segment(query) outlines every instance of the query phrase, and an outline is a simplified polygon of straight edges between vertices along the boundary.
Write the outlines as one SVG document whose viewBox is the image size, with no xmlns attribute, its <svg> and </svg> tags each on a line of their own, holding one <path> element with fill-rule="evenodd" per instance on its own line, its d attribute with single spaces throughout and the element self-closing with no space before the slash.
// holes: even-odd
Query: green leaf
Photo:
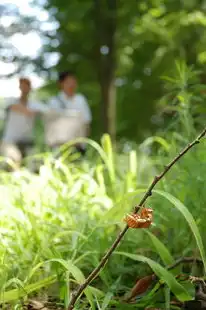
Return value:
<svg viewBox="0 0 206 310">
<path fill-rule="evenodd" d="M 68 271 L 69 271 L 77 282 L 78 284 L 82 284 L 85 280 L 84 274 L 82 272 L 77 266 L 75 266 L 71 260 L 67 261 L 66 261 L 62 259 L 52 259 L 48 261 L 51 262 L 56 262 L 60 264 Z M 95 305 L 93 299 L 92 291 L 91 291 L 90 287 L 87 287 L 84 291 L 85 294 L 92 308 L 93 309 L 95 310 Z"/>
<path fill-rule="evenodd" d="M 170 310 L 170 291 L 169 287 L 165 287 L 164 289 L 165 297 L 165 310 Z"/>
<path fill-rule="evenodd" d="M 172 203 L 176 209 L 178 209 L 182 214 L 190 227 L 192 232 L 194 236 L 198 247 L 200 252 L 201 257 L 203 261 L 205 271 L 206 273 L 206 258 L 203 244 L 201 236 L 199 230 L 195 221 L 191 213 L 190 212 L 183 203 L 172 195 L 166 192 L 158 190 L 154 190 L 154 192 L 162 196 Z"/>
<path fill-rule="evenodd" d="M 145 230 L 145 233 L 147 233 L 151 240 L 157 252 L 160 256 L 163 262 L 166 266 L 171 265 L 174 263 L 174 260 L 167 247 L 152 233 L 148 230 Z"/>
<path fill-rule="evenodd" d="M 68 260 L 61 259 L 55 258 L 57 259 L 51 259 L 44 262 L 42 262 L 38 264 L 33 268 L 31 273 L 29 276 L 30 279 L 38 268 L 39 269 L 42 266 L 49 263 L 57 263 L 61 265 L 68 273 L 68 276 L 70 272 L 71 273 L 73 277 L 77 282 L 78 284 L 82 284 L 85 280 L 84 274 L 82 272 L 71 260 L 66 261 Z M 85 294 L 93 310 L 94 308 L 95 310 L 95 306 L 94 304 L 92 291 L 94 291 L 94 288 L 93 290 L 89 287 L 87 287 L 84 291 Z"/>
<path fill-rule="evenodd" d="M 164 139 L 162 137 L 156 136 L 152 136 L 154 137 L 150 137 L 145 140 L 145 141 L 140 145 L 144 147 L 149 146 L 154 143 L 155 143 L 155 142 L 159 144 L 167 151 L 171 150 L 170 149 L 170 146 L 168 142 Z"/>
<path fill-rule="evenodd" d="M 130 171 L 132 176 L 135 177 L 136 177 L 137 173 L 137 155 L 136 151 L 132 150 L 131 152 L 130 150 L 129 157 L 129 171 Z"/>
<path fill-rule="evenodd" d="M 100 218 L 99 223 L 113 219 L 121 220 L 122 224 L 123 222 L 122 220 L 125 214 L 131 211 L 131 205 L 135 199 L 138 195 L 145 192 L 147 190 L 140 188 L 142 189 L 137 189 L 137 190 L 130 193 L 125 194 L 121 200 L 119 201 L 111 208 Z M 132 202 L 128 204 L 128 201 L 132 201 Z"/>
<path fill-rule="evenodd" d="M 93 295 L 99 298 L 103 298 L 104 296 L 104 292 L 99 289 L 96 288 L 92 286 L 88 286 Z"/>
<path fill-rule="evenodd" d="M 49 277 L 34 283 L 28 285 L 23 288 L 15 289 L 3 292 L 0 293 L 0 303 L 5 303 L 17 300 L 23 297 L 28 295 L 33 292 L 37 291 L 44 287 L 46 287 L 52 284 L 56 281 L 56 276 L 53 276 Z"/>
<path fill-rule="evenodd" d="M 117 286 L 120 282 L 121 278 L 121 275 L 115 282 L 110 289 L 105 296 L 104 301 L 103 299 L 101 310 L 103 310 L 108 309 L 108 305 L 109 305 L 111 301 L 113 296 L 114 296 L 114 291 L 116 291 Z"/>
<path fill-rule="evenodd" d="M 103 301 L 101 310 L 103 310 L 107 309 L 108 306 L 114 294 L 112 292 L 108 292 L 105 296 L 104 300 Z"/>
<path fill-rule="evenodd" d="M 145 263 L 147 263 L 158 277 L 163 280 L 178 299 L 179 300 L 183 302 L 186 301 L 193 299 L 190 295 L 180 283 L 178 283 L 174 276 L 172 274 L 159 264 L 151 259 L 144 256 L 131 254 L 130 253 L 122 252 L 115 252 L 115 254 L 122 255 L 123 255 L 132 259 L 133 260 L 139 261 Z"/>
<path fill-rule="evenodd" d="M 114 157 L 112 145 L 111 139 L 109 135 L 108 134 L 104 134 L 101 139 L 101 141 L 102 147 L 107 157 L 107 161 L 110 175 L 111 181 L 115 182 L 115 172 L 114 161 Z"/>
</svg>

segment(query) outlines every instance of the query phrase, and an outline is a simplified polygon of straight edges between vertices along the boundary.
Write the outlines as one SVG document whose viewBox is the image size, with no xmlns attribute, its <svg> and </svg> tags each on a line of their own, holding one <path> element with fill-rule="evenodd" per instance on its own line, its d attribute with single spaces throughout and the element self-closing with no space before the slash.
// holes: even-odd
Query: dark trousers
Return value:
<svg viewBox="0 0 206 310">
<path fill-rule="evenodd" d="M 34 147 L 34 142 L 32 141 L 18 141 L 20 142 L 16 143 L 16 145 L 20 151 L 22 155 L 22 158 L 26 157 L 29 149 L 32 149 L 30 148 Z"/>
</svg>

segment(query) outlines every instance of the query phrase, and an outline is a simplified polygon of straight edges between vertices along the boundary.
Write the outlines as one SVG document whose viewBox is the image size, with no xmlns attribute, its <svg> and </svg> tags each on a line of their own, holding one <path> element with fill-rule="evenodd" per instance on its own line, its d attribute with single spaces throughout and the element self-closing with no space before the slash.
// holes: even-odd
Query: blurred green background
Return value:
<svg viewBox="0 0 206 310">
<path fill-rule="evenodd" d="M 79 90 L 86 95 L 93 113 L 92 138 L 98 139 L 105 132 L 109 132 L 112 138 L 123 138 L 135 141 L 142 139 L 158 128 L 164 127 L 164 118 L 161 117 L 164 107 L 159 105 L 159 100 L 166 92 L 161 76 L 170 76 L 175 69 L 175 60 L 181 60 L 201 71 L 198 76 L 199 82 L 204 83 L 205 79 L 206 51 L 206 5 L 205 1 L 189 0 L 182 1 L 176 0 L 125 1 L 121 0 L 74 0 L 67 2 L 62 0 L 8 1 L 4 0 L 0 7 L 0 12 L 2 21 L 0 39 L 0 54 L 3 63 L 9 65 L 14 64 L 13 70 L 6 66 L 1 75 L 2 79 L 16 77 L 22 74 L 31 75 L 36 74 L 43 82 L 43 86 L 36 91 L 35 96 L 42 100 L 46 100 L 57 91 L 55 79 L 58 71 L 69 69 L 75 70 L 79 80 Z M 167 106 L 171 104 L 172 97 L 168 97 L 163 104 Z M 32 35 L 37 35 L 40 41 L 35 45 Z M 33 53 L 26 53 L 28 45 Z"/>
</svg>

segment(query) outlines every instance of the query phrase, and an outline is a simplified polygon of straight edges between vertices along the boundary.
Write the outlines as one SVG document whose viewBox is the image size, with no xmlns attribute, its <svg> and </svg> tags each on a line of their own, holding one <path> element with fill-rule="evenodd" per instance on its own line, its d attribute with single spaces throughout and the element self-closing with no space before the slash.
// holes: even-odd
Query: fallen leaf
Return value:
<svg viewBox="0 0 206 310">
<path fill-rule="evenodd" d="M 155 279 L 155 275 L 154 274 L 145 277 L 138 280 L 133 288 L 132 287 L 131 293 L 127 301 L 129 301 L 136 297 L 137 296 L 142 294 L 146 292 L 149 287 L 154 279 Z"/>
</svg>

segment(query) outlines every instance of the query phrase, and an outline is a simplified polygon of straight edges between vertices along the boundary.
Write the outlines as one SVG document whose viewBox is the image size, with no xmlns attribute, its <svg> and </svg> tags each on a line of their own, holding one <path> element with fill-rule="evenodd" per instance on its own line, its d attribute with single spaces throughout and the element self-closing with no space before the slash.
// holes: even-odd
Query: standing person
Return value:
<svg viewBox="0 0 206 310">
<path fill-rule="evenodd" d="M 88 136 L 90 131 L 90 124 L 92 119 L 91 112 L 86 99 L 83 95 L 76 92 L 77 88 L 77 79 L 74 73 L 70 71 L 66 71 L 59 74 L 58 82 L 60 89 L 60 91 L 58 95 L 52 98 L 49 102 L 49 108 L 60 115 L 51 120 L 50 135 L 46 133 L 47 139 L 50 147 L 57 147 L 76 138 Z M 78 152 L 84 155 L 86 151 L 85 144 L 79 144 L 75 146 Z"/>
<path fill-rule="evenodd" d="M 23 157 L 27 155 L 30 151 L 34 144 L 33 135 L 35 116 L 37 112 L 38 108 L 38 104 L 30 100 L 31 86 L 31 81 L 27 78 L 20 78 L 19 81 L 20 95 L 20 99 L 13 99 L 8 105 L 6 112 L 6 116 L 4 129 L 1 143 L 0 148 L 0 155 L 11 159 L 17 163 L 20 163 Z"/>
</svg>

